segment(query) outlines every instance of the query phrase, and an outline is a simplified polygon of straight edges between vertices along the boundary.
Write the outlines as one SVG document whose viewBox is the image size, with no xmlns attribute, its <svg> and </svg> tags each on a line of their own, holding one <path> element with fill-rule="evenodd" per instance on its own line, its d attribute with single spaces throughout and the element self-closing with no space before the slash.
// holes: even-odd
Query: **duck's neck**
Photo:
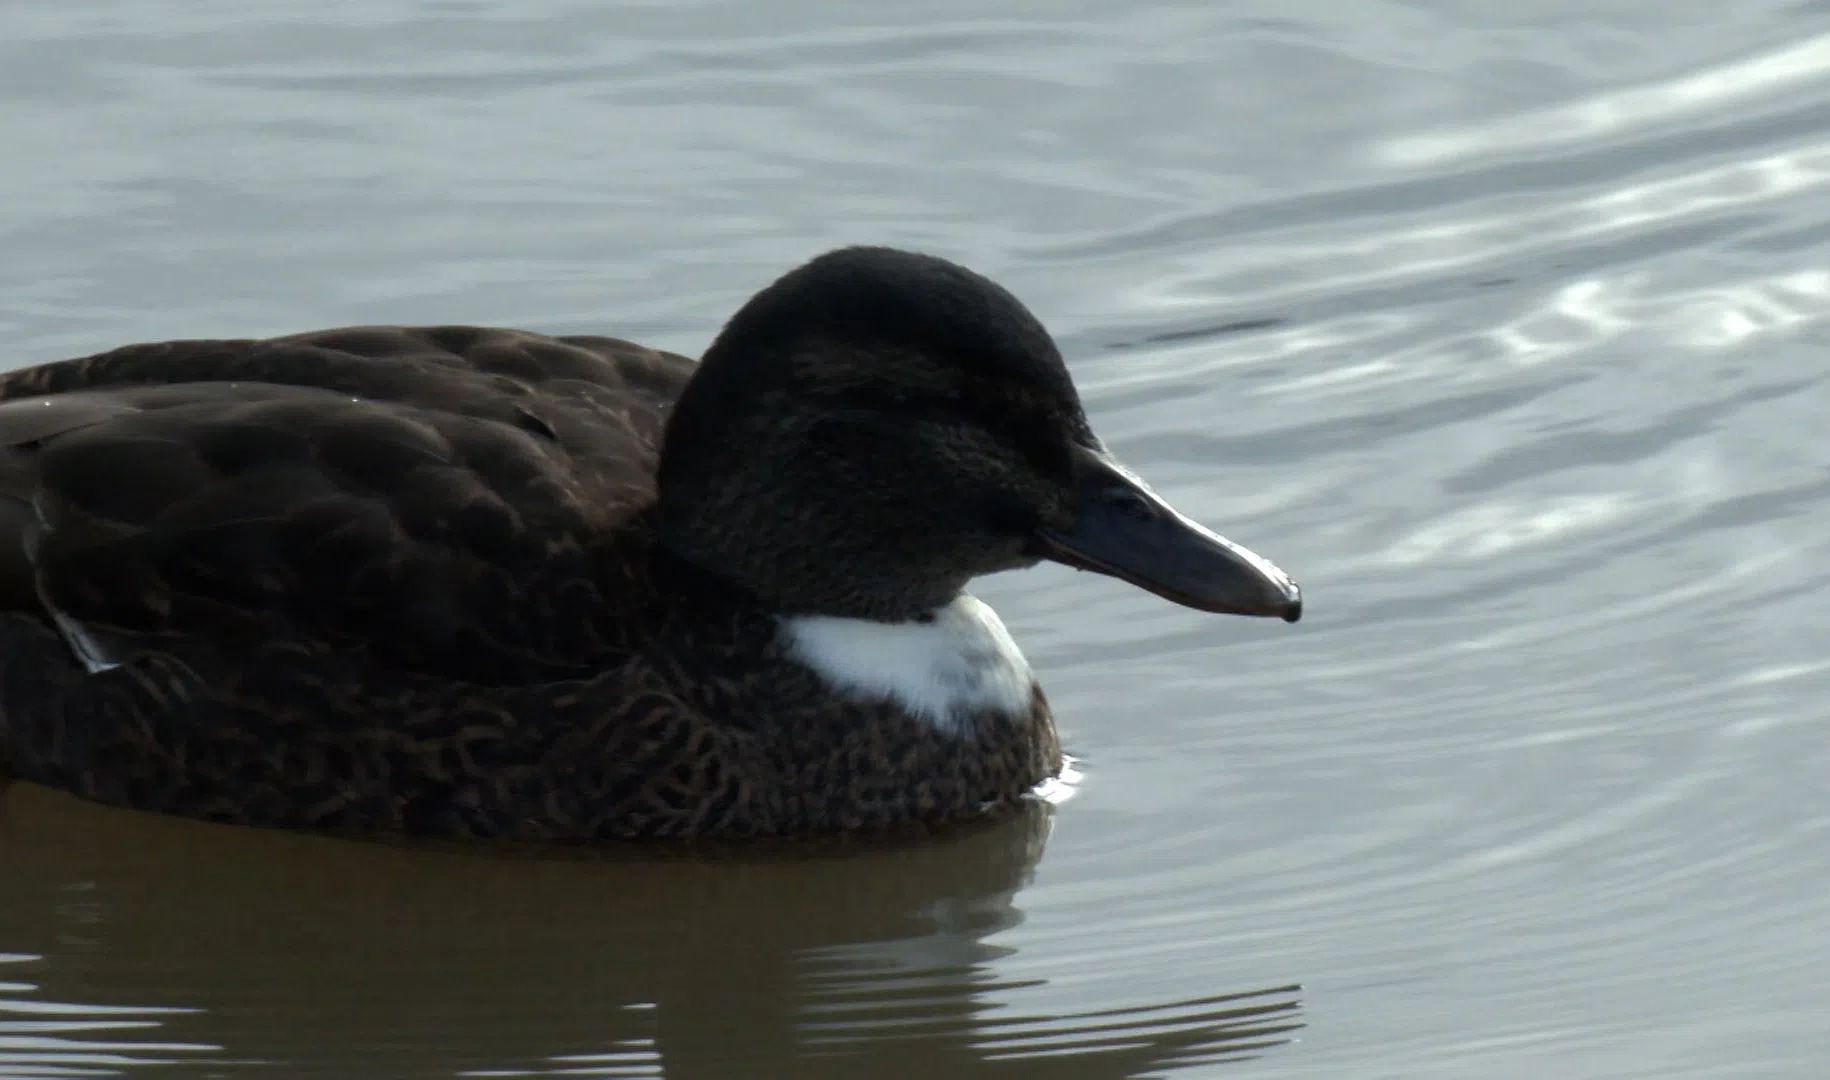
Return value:
<svg viewBox="0 0 1830 1080">
<path fill-rule="evenodd" d="M 891 701 L 907 713 L 945 732 L 964 734 L 973 717 L 991 713 L 1018 720 L 1029 715 L 1036 694 L 1035 681 L 1026 660 L 993 609 L 964 593 L 916 620 L 889 622 L 823 615 L 785 615 L 779 619 L 788 654 L 823 678 L 836 692 L 863 700 Z"/>
</svg>

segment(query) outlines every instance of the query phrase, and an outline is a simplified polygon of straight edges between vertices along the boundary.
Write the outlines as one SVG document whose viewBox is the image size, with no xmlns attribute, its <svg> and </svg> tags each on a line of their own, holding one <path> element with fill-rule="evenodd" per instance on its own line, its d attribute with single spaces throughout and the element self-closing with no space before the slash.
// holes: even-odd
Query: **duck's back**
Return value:
<svg viewBox="0 0 1830 1080">
<path fill-rule="evenodd" d="M 641 543 L 641 510 L 652 502 L 658 445 L 667 409 L 694 369 L 689 359 L 604 337 L 554 338 L 504 329 L 361 327 L 266 340 L 185 341 L 142 345 L 0 375 L 0 607 L 46 614 L 89 641 L 103 664 L 112 640 L 180 637 L 232 643 L 253 634 L 354 649 L 409 670 L 507 684 L 588 671 L 626 645 L 622 612 L 626 550 Z"/>
</svg>

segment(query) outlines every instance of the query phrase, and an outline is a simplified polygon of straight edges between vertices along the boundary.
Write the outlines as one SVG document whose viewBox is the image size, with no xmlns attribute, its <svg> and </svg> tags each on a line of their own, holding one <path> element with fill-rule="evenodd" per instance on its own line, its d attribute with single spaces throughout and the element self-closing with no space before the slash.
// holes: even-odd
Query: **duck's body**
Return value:
<svg viewBox="0 0 1830 1080">
<path fill-rule="evenodd" d="M 994 614 L 959 590 L 969 576 L 1035 560 L 1035 542 L 1062 543 L 1072 562 L 1139 580 L 1150 577 L 1085 537 L 1087 468 L 1069 459 L 1099 451 L 1040 325 L 1008 327 L 1009 295 L 940 260 L 866 249 L 826 256 L 762 293 L 727 329 L 704 363 L 616 340 L 468 328 L 351 328 L 277 339 L 149 344 L 0 375 L 0 762 L 19 776 L 111 803 L 246 824 L 359 832 L 540 839 L 807 835 L 959 819 L 1011 803 L 1060 767 L 1046 700 Z M 1297 594 L 1275 569 L 1231 548 L 1248 599 L 1199 605 L 1292 617 Z M 915 314 L 892 308 L 913 277 Z"/>
</svg>

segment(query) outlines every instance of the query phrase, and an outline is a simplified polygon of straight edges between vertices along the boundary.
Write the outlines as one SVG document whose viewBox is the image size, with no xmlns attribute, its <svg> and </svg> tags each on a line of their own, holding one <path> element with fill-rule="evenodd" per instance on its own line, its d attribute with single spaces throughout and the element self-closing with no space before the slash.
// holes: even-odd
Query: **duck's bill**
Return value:
<svg viewBox="0 0 1830 1080">
<path fill-rule="evenodd" d="M 1208 612 L 1280 618 L 1293 623 L 1301 617 L 1302 603 L 1299 586 L 1272 562 L 1212 532 L 1179 513 L 1109 455 L 1086 451 L 1078 517 L 1067 529 L 1042 531 L 1038 537 L 1038 553 L 1049 560 L 1122 579 L 1181 605 Z"/>
</svg>

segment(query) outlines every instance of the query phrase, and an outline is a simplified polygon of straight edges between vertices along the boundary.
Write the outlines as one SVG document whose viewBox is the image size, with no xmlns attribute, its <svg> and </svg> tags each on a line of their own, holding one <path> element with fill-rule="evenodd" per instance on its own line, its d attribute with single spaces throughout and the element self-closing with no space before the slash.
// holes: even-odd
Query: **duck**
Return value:
<svg viewBox="0 0 1830 1080">
<path fill-rule="evenodd" d="M 1112 577 L 1199 612 L 1298 620 L 1302 591 L 1277 565 L 1177 512 L 1095 436 L 1059 348 L 1038 318 L 1003 286 L 942 257 L 883 247 L 844 247 L 812 258 L 753 295 L 698 359 L 608 337 L 467 326 L 355 326 L 277 337 L 144 343 L 0 374 L 0 774 L 117 807 L 260 828 L 469 841 L 748 841 L 931 831 L 1009 811 L 1063 769 L 1060 739 L 1038 679 L 995 611 L 966 591 L 973 578 L 1050 561 Z"/>
</svg>

